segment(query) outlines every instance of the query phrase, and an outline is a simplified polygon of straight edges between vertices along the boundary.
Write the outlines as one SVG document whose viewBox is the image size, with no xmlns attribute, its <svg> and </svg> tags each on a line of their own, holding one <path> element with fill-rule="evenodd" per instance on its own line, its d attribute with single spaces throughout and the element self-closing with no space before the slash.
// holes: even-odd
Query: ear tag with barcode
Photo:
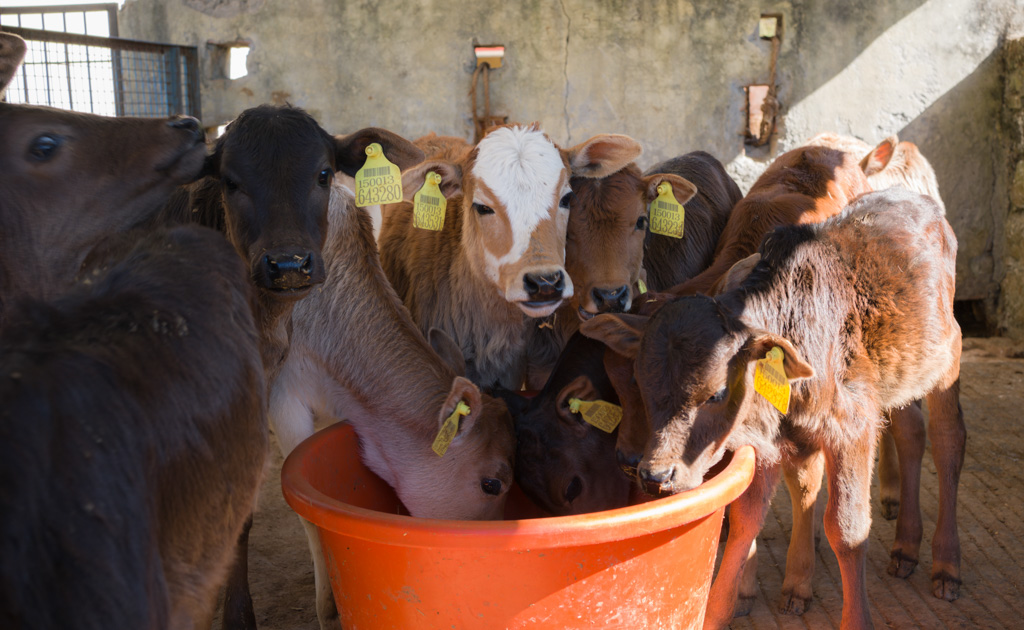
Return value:
<svg viewBox="0 0 1024 630">
<path fill-rule="evenodd" d="M 428 230 L 439 231 L 443 229 L 446 207 L 446 200 L 439 187 L 442 177 L 436 173 L 430 171 L 426 176 L 423 185 L 414 196 L 413 205 L 414 227 Z"/>
<path fill-rule="evenodd" d="M 471 411 L 468 405 L 464 402 L 460 401 L 451 415 L 447 417 L 432 445 L 432 450 L 439 456 L 444 456 L 448 448 L 458 432 L 459 421 L 461 417 L 468 415 Z"/>
<path fill-rule="evenodd" d="M 388 160 L 384 155 L 382 147 L 379 143 L 371 143 L 365 150 L 368 157 L 362 168 L 355 174 L 355 188 L 356 206 L 361 207 L 401 202 L 403 197 L 400 168 Z"/>
<path fill-rule="evenodd" d="M 569 398 L 570 412 L 580 414 L 587 423 L 607 433 L 612 433 L 622 420 L 622 407 L 600 400 L 586 401 L 576 398 Z"/>
<path fill-rule="evenodd" d="M 657 187 L 658 197 L 650 203 L 649 229 L 651 233 L 677 238 L 683 238 L 684 218 L 684 207 L 677 202 L 672 190 L 672 186 L 667 182 L 662 182 Z"/>
<path fill-rule="evenodd" d="M 784 352 L 780 347 L 775 346 L 766 354 L 765 358 L 757 361 L 754 382 L 755 391 L 766 399 L 784 415 L 788 412 L 791 388 L 783 366 Z"/>
</svg>

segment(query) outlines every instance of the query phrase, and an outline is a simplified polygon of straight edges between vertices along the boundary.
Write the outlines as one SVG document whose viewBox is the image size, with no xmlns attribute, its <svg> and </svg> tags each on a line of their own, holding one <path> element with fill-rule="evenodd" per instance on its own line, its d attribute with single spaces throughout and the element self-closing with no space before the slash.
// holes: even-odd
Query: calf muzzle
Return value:
<svg viewBox="0 0 1024 630">
<path fill-rule="evenodd" d="M 276 292 L 297 292 L 302 291 L 323 281 L 316 272 L 317 265 L 314 253 L 307 251 L 289 251 L 287 252 L 267 253 L 260 260 L 260 272 L 263 287 Z"/>
<path fill-rule="evenodd" d="M 523 276 L 524 289 L 529 297 L 529 303 L 538 305 L 555 301 L 562 300 L 565 284 L 565 277 L 563 271 L 560 270 L 548 273 L 528 273 Z"/>
<path fill-rule="evenodd" d="M 614 312 L 623 312 L 629 309 L 630 295 L 630 289 L 628 285 L 623 285 L 619 287 L 611 289 L 598 288 L 596 287 L 591 290 L 591 294 L 599 313 Z"/>
</svg>

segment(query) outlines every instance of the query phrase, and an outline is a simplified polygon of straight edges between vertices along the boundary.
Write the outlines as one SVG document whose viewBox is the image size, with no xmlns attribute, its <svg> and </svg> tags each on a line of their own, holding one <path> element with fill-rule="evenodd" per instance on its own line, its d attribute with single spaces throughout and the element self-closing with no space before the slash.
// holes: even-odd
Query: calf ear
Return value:
<svg viewBox="0 0 1024 630">
<path fill-rule="evenodd" d="M 556 397 L 556 410 L 560 418 L 575 429 L 579 429 L 579 434 L 584 435 L 587 430 L 585 422 L 580 415 L 571 413 L 569 400 L 573 398 L 584 400 L 594 400 L 599 398 L 601 394 L 597 390 L 588 376 L 581 374 L 563 388 Z"/>
<path fill-rule="evenodd" d="M 644 178 L 644 199 L 645 203 L 649 204 L 658 197 L 657 187 L 663 182 L 669 183 L 672 187 L 673 194 L 679 204 L 685 204 L 696 194 L 698 190 L 696 186 L 686 179 L 680 176 L 672 174 L 654 174 Z"/>
<path fill-rule="evenodd" d="M 449 198 L 462 193 L 462 171 L 460 166 L 450 162 L 438 160 L 422 162 L 402 172 L 402 182 L 403 196 L 405 201 L 411 202 L 416 193 L 423 185 L 428 173 L 433 172 L 441 176 L 442 180 L 439 186 L 445 197 Z"/>
<path fill-rule="evenodd" d="M 447 364 L 453 369 L 458 376 L 465 376 L 466 370 L 465 359 L 461 349 L 451 337 L 441 329 L 431 327 L 428 332 L 428 339 L 431 346 L 443 360 Z"/>
<path fill-rule="evenodd" d="M 615 134 L 600 134 L 586 141 L 567 150 L 563 150 L 563 154 L 566 158 L 572 175 L 591 178 L 601 178 L 620 170 L 639 157 L 642 152 L 642 147 L 638 142 L 628 136 Z"/>
<path fill-rule="evenodd" d="M 12 33 L 0 32 L 0 97 L 7 86 L 11 83 L 27 52 L 27 45 L 21 37 Z"/>
<path fill-rule="evenodd" d="M 896 147 L 899 141 L 897 135 L 892 135 L 881 142 L 866 156 L 861 160 L 860 165 L 865 175 L 870 176 L 878 173 L 884 170 L 888 165 L 895 152 Z"/>
<path fill-rule="evenodd" d="M 417 164 L 425 159 L 424 153 L 411 142 L 387 130 L 371 127 L 343 136 L 334 136 L 336 169 L 352 177 L 364 164 L 367 158 L 365 151 L 366 147 L 375 142 L 380 144 L 387 159 L 403 170 Z"/>
<path fill-rule="evenodd" d="M 732 290 L 739 286 L 747 277 L 752 271 L 761 258 L 760 253 L 755 253 L 734 264 L 726 273 L 712 288 L 711 295 L 715 296 Z"/>
<path fill-rule="evenodd" d="M 590 338 L 600 341 L 617 353 L 628 358 L 635 359 L 638 353 L 640 340 L 650 318 L 646 316 L 625 313 L 619 314 L 606 313 L 597 315 L 593 318 L 580 324 L 580 332 Z"/>
<path fill-rule="evenodd" d="M 470 431 L 473 425 L 480 416 L 483 410 L 481 394 L 477 386 L 467 379 L 458 375 L 453 381 L 448 396 L 439 412 L 437 427 L 439 431 L 447 419 L 455 409 L 460 401 L 466 403 L 471 412 L 460 419 L 458 432 L 455 439 L 459 439 Z"/>
<path fill-rule="evenodd" d="M 792 381 L 814 377 L 815 373 L 813 368 L 805 361 L 801 354 L 789 340 L 784 337 L 763 330 L 761 331 L 754 331 L 747 345 L 751 355 L 751 360 L 763 358 L 773 347 L 777 346 L 781 348 L 785 355 L 783 365 L 788 379 Z"/>
</svg>

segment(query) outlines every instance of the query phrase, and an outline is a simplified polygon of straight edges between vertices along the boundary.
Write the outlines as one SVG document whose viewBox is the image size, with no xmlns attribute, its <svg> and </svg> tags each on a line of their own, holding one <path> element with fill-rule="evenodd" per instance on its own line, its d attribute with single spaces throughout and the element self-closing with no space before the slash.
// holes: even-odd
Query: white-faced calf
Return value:
<svg viewBox="0 0 1024 630">
<path fill-rule="evenodd" d="M 429 171 L 442 176 L 441 190 L 447 198 L 447 211 L 440 232 L 415 228 L 411 203 L 385 206 L 380 241 L 381 260 L 386 274 L 422 332 L 436 327 L 452 337 L 465 355 L 469 379 L 486 386 L 497 384 L 515 390 L 523 383 L 526 330 L 533 318 L 548 316 L 575 292 L 564 267 L 571 176 L 602 177 L 623 167 L 640 153 L 640 146 L 627 136 L 599 135 L 568 150 L 559 148 L 536 126 L 514 125 L 494 129 L 474 147 L 458 139 L 428 136 L 416 142 L 430 152 L 424 163 L 403 173 L 403 186 L 407 201 L 421 187 Z"/>
<path fill-rule="evenodd" d="M 821 225 L 779 228 L 767 237 L 761 248 L 762 259 L 740 286 L 715 298 L 694 295 L 669 302 L 645 324 L 636 318 L 618 322 L 635 340 L 619 349 L 636 356 L 635 374 L 654 429 L 639 468 L 644 479 L 674 493 L 694 487 L 726 450 L 752 443 L 759 452 L 754 484 L 730 509 L 730 532 L 721 568 L 712 589 L 706 626 L 723 628 L 732 617 L 740 571 L 762 522 L 782 461 L 823 451 L 830 488 L 824 528 L 838 559 L 843 577 L 843 628 L 870 628 L 865 587 L 865 559 L 870 523 L 870 481 L 875 442 L 883 412 L 927 396 L 935 459 L 943 497 L 933 545 L 933 588 L 937 596 L 954 599 L 959 587 L 959 544 L 956 530 L 955 499 L 966 434 L 958 401 L 960 330 L 952 315 L 956 239 L 939 206 L 932 199 L 897 188 L 860 197 L 842 215 Z M 785 376 L 793 388 L 786 416 L 754 391 L 755 365 L 775 346 L 783 351 Z"/>
</svg>

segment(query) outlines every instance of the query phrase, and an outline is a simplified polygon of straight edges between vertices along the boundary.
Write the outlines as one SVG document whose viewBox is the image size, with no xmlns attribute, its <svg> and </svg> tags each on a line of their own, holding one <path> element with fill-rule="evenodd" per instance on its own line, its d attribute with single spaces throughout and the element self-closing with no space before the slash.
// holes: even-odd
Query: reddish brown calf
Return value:
<svg viewBox="0 0 1024 630">
<path fill-rule="evenodd" d="M 955 499 L 966 434 L 958 401 L 960 330 L 952 314 L 956 240 L 938 205 L 930 199 L 898 188 L 862 196 L 841 215 L 821 226 L 782 227 L 771 234 L 761 248 L 762 260 L 741 286 L 714 299 L 701 296 L 682 298 L 666 305 L 644 326 L 638 318 L 617 320 L 624 331 L 631 330 L 634 341 L 619 348 L 636 356 L 636 377 L 654 429 L 639 470 L 644 479 L 675 493 L 695 486 L 727 449 L 750 443 L 758 449 L 759 466 L 753 486 L 730 510 L 730 535 L 719 574 L 713 586 L 706 627 L 724 627 L 732 617 L 740 573 L 767 506 L 781 462 L 823 451 L 830 484 L 824 529 L 839 560 L 844 584 L 843 628 L 870 628 L 864 581 L 864 564 L 870 518 L 869 493 L 874 446 L 882 412 L 928 395 L 935 461 L 940 477 L 940 513 L 933 543 L 933 588 L 937 596 L 955 600 L 959 586 L 959 544 L 956 530 Z M 753 390 L 755 360 L 777 345 L 785 352 L 785 372 L 793 387 L 788 415 L 783 416 Z"/>
</svg>

